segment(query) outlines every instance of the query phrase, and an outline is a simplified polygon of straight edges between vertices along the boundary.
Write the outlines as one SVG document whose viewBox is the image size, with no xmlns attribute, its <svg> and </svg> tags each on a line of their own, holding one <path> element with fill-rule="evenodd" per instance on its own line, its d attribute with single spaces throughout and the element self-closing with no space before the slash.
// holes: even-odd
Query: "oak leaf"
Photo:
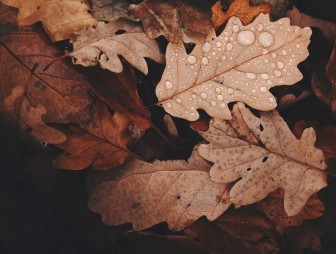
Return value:
<svg viewBox="0 0 336 254">
<path fill-rule="evenodd" d="M 116 20 L 120 18 L 126 18 L 130 19 L 129 15 L 127 14 L 129 5 L 130 5 L 130 2 L 126 0 L 92 0 L 92 10 L 94 14 L 94 15 L 98 20 L 107 21 L 112 21 Z"/>
<path fill-rule="evenodd" d="M 82 31 L 80 35 L 73 39 L 73 52 L 70 53 L 73 59 L 73 63 L 85 66 L 93 66 L 99 63 L 101 68 L 111 70 L 109 71 L 120 73 L 122 70 L 122 64 L 119 58 L 119 55 L 123 56 L 129 63 L 145 74 L 148 74 L 148 67 L 144 58 L 147 57 L 157 62 L 162 63 L 164 59 L 155 40 L 149 39 L 138 24 L 134 22 L 123 20 L 116 21 L 107 23 L 103 22 L 99 22 L 96 28 L 90 27 L 88 30 Z"/>
<path fill-rule="evenodd" d="M 17 20 L 19 25 L 31 25 L 41 20 L 44 28 L 50 37 L 52 41 L 58 41 L 71 38 L 70 37 L 74 34 L 85 28 L 96 25 L 97 21 L 90 13 L 89 7 L 85 4 L 84 0 L 61 0 L 57 1 L 51 0 L 1 0 L 1 2 L 7 5 L 18 8 L 19 12 Z"/>
<path fill-rule="evenodd" d="M 315 132 L 311 127 L 304 131 L 300 140 L 296 139 L 284 121 L 275 110 L 268 112 L 261 112 L 261 118 L 254 116 L 241 102 L 233 108 L 234 117 L 232 122 L 213 118 L 208 132 L 199 133 L 211 144 L 199 146 L 199 152 L 202 157 L 215 163 L 210 172 L 211 180 L 222 183 L 236 182 L 230 191 L 230 199 L 237 206 L 251 204 L 263 199 L 271 192 L 279 188 L 285 189 L 284 201 L 284 207 L 287 214 L 292 217 L 300 212 L 311 195 L 327 185 L 326 180 L 326 174 L 323 172 L 326 168 L 322 151 L 314 147 L 316 139 Z"/>
<path fill-rule="evenodd" d="M 23 128 L 30 132 L 40 141 L 51 143 L 61 143 L 65 141 L 65 136 L 60 132 L 44 124 L 66 124 L 70 123 L 77 124 L 90 119 L 90 110 L 91 100 L 87 93 L 89 89 L 88 83 L 84 77 L 71 68 L 73 67 L 62 62 L 57 62 L 46 71 L 42 70 L 44 66 L 51 61 L 56 58 L 59 53 L 47 40 L 40 29 L 24 28 L 17 27 L 14 9 L 0 4 L 1 17 L 0 30 L 0 73 L 1 77 L 0 86 L 0 111 L 2 116 L 6 117 L 7 121 L 17 126 L 18 123 Z"/>
<path fill-rule="evenodd" d="M 303 209 L 300 212 L 300 213 L 294 216 L 288 216 L 284 210 L 283 205 L 283 200 L 284 194 L 282 190 L 278 190 L 270 194 L 270 195 L 265 199 L 256 203 L 256 209 L 267 216 L 271 222 L 275 225 L 278 232 L 283 233 L 283 230 L 287 227 L 300 226 L 304 220 L 309 220 L 317 218 L 323 215 L 324 207 L 323 203 L 320 200 L 316 194 L 310 197 Z"/>
<path fill-rule="evenodd" d="M 128 12 L 135 18 L 141 19 L 145 31 L 149 38 L 156 38 L 162 35 L 167 38 L 168 41 L 172 43 L 177 43 L 181 40 L 188 42 L 204 41 L 212 26 L 210 18 L 210 12 L 197 7 L 189 2 L 180 0 L 146 0 L 138 5 L 131 5 Z"/>
<path fill-rule="evenodd" d="M 78 126 L 72 126 L 67 130 L 63 131 L 67 137 L 67 141 L 56 146 L 65 151 L 54 161 L 54 166 L 57 168 L 77 170 L 84 169 L 91 165 L 98 170 L 107 170 L 123 164 L 132 154 L 132 152 L 128 150 L 127 145 L 130 140 L 130 136 L 128 132 L 128 128 L 130 124 L 129 120 L 121 114 L 117 113 L 111 116 L 103 102 L 97 101 L 93 109 L 93 118 L 91 121 L 83 123 Z"/>
<path fill-rule="evenodd" d="M 166 221 L 170 229 L 175 230 L 180 230 L 194 222 L 195 220 L 204 215 L 210 220 L 214 220 L 224 212 L 230 205 L 230 203 L 227 198 L 228 191 L 226 185 L 211 181 L 208 172 L 210 166 L 197 155 L 193 155 L 188 162 L 182 161 L 156 161 L 152 164 L 137 160 L 131 161 L 119 170 L 113 170 L 113 177 L 110 181 L 99 184 L 94 190 L 90 197 L 89 206 L 91 210 L 100 214 L 104 223 L 110 225 L 118 225 L 126 223 L 132 223 L 135 230 L 141 230 L 162 222 Z"/>
<path fill-rule="evenodd" d="M 263 4 L 255 6 L 251 6 L 249 3 L 249 0 L 234 0 L 227 11 L 223 13 L 221 1 L 218 1 L 212 8 L 212 21 L 214 25 L 215 29 L 222 27 L 228 22 L 230 18 L 235 16 L 239 18 L 244 25 L 251 23 L 260 13 L 269 14 L 270 12 L 270 6 L 267 4 Z"/>
<path fill-rule="evenodd" d="M 254 22 L 247 26 L 243 26 L 238 18 L 234 17 L 230 19 L 224 31 L 217 37 L 214 32 L 210 33 L 205 43 L 196 45 L 191 53 L 187 54 L 183 44 L 168 44 L 166 54 L 167 64 L 161 80 L 156 89 L 156 94 L 160 103 L 168 114 L 192 121 L 198 120 L 199 116 L 197 109 L 203 109 L 211 116 L 230 120 L 231 114 L 226 104 L 235 101 L 241 101 L 258 110 L 270 110 L 276 107 L 276 100 L 268 90 L 272 87 L 282 85 L 290 85 L 302 79 L 302 75 L 296 66 L 308 56 L 307 46 L 310 40 L 311 30 L 307 28 L 302 29 L 290 26 L 288 17 L 275 22 L 270 22 L 268 15 L 260 14 Z"/>
</svg>

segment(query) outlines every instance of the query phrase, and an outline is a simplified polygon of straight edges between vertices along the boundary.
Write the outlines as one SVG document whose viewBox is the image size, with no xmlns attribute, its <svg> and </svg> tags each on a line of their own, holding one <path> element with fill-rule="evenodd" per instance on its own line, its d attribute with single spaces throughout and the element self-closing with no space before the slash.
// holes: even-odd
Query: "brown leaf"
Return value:
<svg viewBox="0 0 336 254">
<path fill-rule="evenodd" d="M 221 28 L 228 22 L 230 18 L 235 16 L 239 18 L 243 24 L 243 25 L 247 25 L 251 23 L 260 13 L 269 14 L 271 10 L 269 4 L 263 4 L 255 6 L 250 6 L 249 0 L 234 0 L 227 11 L 225 12 L 222 11 L 222 5 L 220 0 L 212 7 L 212 21 L 214 25 L 215 29 Z"/>
<path fill-rule="evenodd" d="M 31 25 L 39 21 L 41 21 L 45 30 L 49 35 L 52 41 L 58 41 L 71 38 L 70 37 L 74 34 L 85 28 L 93 26 L 97 24 L 97 20 L 91 16 L 90 11 L 88 7 L 83 0 L 60 0 L 56 1 L 52 0 L 0 0 L 5 4 L 19 9 L 19 12 L 17 20 L 19 25 Z"/>
<path fill-rule="evenodd" d="M 283 190 L 277 190 L 269 195 L 265 200 L 259 201 L 256 205 L 257 210 L 266 215 L 272 222 L 276 227 L 278 232 L 282 233 L 285 228 L 291 226 L 298 226 L 302 224 L 304 220 L 309 220 L 321 217 L 324 211 L 324 206 L 316 194 L 309 198 L 306 204 L 299 214 L 289 217 L 286 213 L 283 207 L 284 194 Z"/>
<path fill-rule="evenodd" d="M 327 185 L 325 172 L 326 166 L 324 159 L 323 152 L 315 147 L 316 136 L 314 129 L 309 128 L 304 131 L 300 140 L 296 139 L 281 116 L 275 110 L 260 113 L 261 117 L 257 117 L 241 103 L 234 106 L 232 113 L 236 116 L 233 121 L 226 121 L 218 119 L 212 119 L 208 132 L 199 132 L 211 144 L 207 145 L 201 145 L 198 149 L 202 157 L 215 163 L 210 172 L 211 180 L 221 183 L 236 182 L 230 191 L 230 200 L 237 206 L 251 204 L 263 199 L 270 193 L 279 188 L 285 189 L 284 206 L 286 212 L 290 217 L 298 214 L 312 195 Z"/>
<path fill-rule="evenodd" d="M 211 253 L 218 253 L 233 254 L 240 253 L 259 254 L 278 253 L 280 248 L 278 236 L 271 222 L 264 216 L 256 211 L 251 207 L 246 207 L 235 210 L 230 210 L 221 216 L 213 222 L 209 222 L 204 219 L 200 219 L 184 231 L 191 236 L 199 239 Z"/>
<path fill-rule="evenodd" d="M 130 18 L 127 13 L 128 12 L 128 8 L 130 4 L 130 1 L 126 0 L 92 0 L 92 10 L 94 15 L 98 20 L 107 21 L 112 21 L 116 20 L 120 18 Z"/>
<path fill-rule="evenodd" d="M 166 37 L 169 42 L 176 43 L 182 39 L 186 42 L 203 41 L 212 27 L 210 16 L 210 11 L 203 10 L 183 0 L 171 0 L 167 1 L 163 0 L 146 0 L 138 5 L 131 5 L 128 12 L 136 18 L 141 19 L 145 31 L 149 38 L 156 38 L 162 35 Z"/>
<path fill-rule="evenodd" d="M 285 16 L 286 13 L 291 6 L 291 0 L 250 0 L 250 4 L 253 6 L 256 5 L 265 4 L 269 4 L 271 8 L 271 15 L 274 21 Z"/>
<path fill-rule="evenodd" d="M 97 101 L 93 109 L 93 118 L 90 122 L 84 123 L 78 126 L 71 126 L 68 131 L 64 131 L 67 137 L 67 141 L 56 146 L 65 151 L 54 162 L 54 166 L 57 168 L 77 170 L 84 169 L 88 167 L 92 164 L 95 169 L 100 170 L 107 170 L 123 164 L 132 154 L 127 147 L 130 137 L 128 132 L 129 120 L 122 115 L 116 112 L 112 117 L 104 104 L 104 103 Z"/>
<path fill-rule="evenodd" d="M 114 73 L 98 68 L 90 68 L 84 70 L 85 74 L 90 78 L 90 86 L 100 99 L 101 99 L 113 109 L 127 117 L 139 127 L 147 130 L 151 126 L 150 113 L 148 108 L 144 106 L 137 92 L 137 80 L 134 71 L 128 64 L 124 62 L 122 73 Z"/>
<path fill-rule="evenodd" d="M 184 161 L 155 161 L 153 164 L 137 160 L 132 160 L 123 167 L 118 170 L 112 170 L 113 175 L 111 180 L 97 185 L 90 197 L 89 204 L 90 209 L 95 212 L 100 214 L 104 223 L 108 225 L 119 225 L 132 222 L 134 230 L 141 230 L 166 221 L 171 230 L 180 230 L 191 224 L 200 217 L 204 215 L 210 220 L 214 220 L 224 212 L 230 205 L 227 199 L 228 190 L 225 184 L 221 184 L 211 181 L 208 172 L 210 166 L 195 153 L 188 162 Z"/>
<path fill-rule="evenodd" d="M 40 141 L 44 141 L 50 143 L 60 143 L 65 141 L 65 137 L 55 130 L 51 131 L 44 123 L 48 124 L 52 123 L 57 124 L 79 123 L 90 119 L 90 114 L 89 109 L 91 101 L 87 93 L 89 88 L 87 82 L 83 76 L 76 72 L 69 66 L 61 62 L 57 62 L 46 71 L 42 70 L 44 66 L 55 58 L 59 53 L 42 34 L 41 30 L 29 28 L 19 28 L 16 24 L 14 10 L 1 4 L 0 7 L 1 12 L 0 35 L 0 74 L 2 78 L 0 82 L 0 108 L 1 114 L 14 124 L 18 122 L 24 123 L 28 127 L 27 132 L 32 128 L 32 132 Z"/>
<path fill-rule="evenodd" d="M 331 86 L 330 97 L 330 105 L 333 112 L 336 116 L 336 39 L 334 43 L 334 48 L 331 55 L 328 63 L 326 67 L 326 74 Z"/>
</svg>

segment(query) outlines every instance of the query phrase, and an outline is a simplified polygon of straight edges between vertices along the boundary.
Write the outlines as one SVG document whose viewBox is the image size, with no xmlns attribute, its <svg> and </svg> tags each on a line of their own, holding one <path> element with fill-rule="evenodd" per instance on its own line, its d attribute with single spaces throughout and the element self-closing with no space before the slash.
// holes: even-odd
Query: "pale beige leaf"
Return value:
<svg viewBox="0 0 336 254">
<path fill-rule="evenodd" d="M 1 0 L 2 3 L 19 9 L 19 13 L 17 19 L 19 25 L 31 25 L 39 21 L 41 21 L 45 30 L 49 35 L 52 41 L 58 41 L 71 38 L 70 37 L 75 33 L 85 28 L 96 25 L 97 20 L 91 16 L 89 8 L 83 0 L 60 0 L 56 1 L 52 0 Z"/>
<path fill-rule="evenodd" d="M 204 215 L 210 220 L 214 220 L 224 212 L 230 205 L 228 198 L 228 190 L 225 184 L 220 183 L 216 183 L 210 180 L 209 172 L 210 166 L 202 160 L 199 156 L 194 155 L 189 159 L 188 163 L 184 161 L 156 161 L 152 164 L 137 160 L 133 160 L 119 170 L 115 170 L 113 180 L 98 185 L 93 192 L 89 201 L 89 205 L 90 209 L 97 213 L 101 214 L 103 222 L 109 225 L 118 225 L 126 223 L 132 223 L 135 230 L 141 230 L 162 222 L 166 221 L 170 229 L 175 230 L 180 230 L 191 224 L 200 217 Z"/>
<path fill-rule="evenodd" d="M 197 109 L 204 109 L 210 116 L 225 119 L 230 119 L 231 115 L 227 106 L 228 102 L 241 101 L 258 110 L 270 110 L 276 107 L 275 97 L 268 91 L 272 87 L 282 85 L 291 85 L 302 79 L 302 75 L 297 68 L 297 64 L 304 60 L 308 55 L 307 46 L 310 40 L 311 28 L 302 28 L 290 26 L 288 17 L 271 23 L 268 15 L 260 14 L 253 23 L 243 26 L 238 18 L 234 17 L 230 19 L 224 31 L 217 37 L 214 32 L 209 34 L 206 42 L 202 45 L 196 45 L 193 51 L 188 56 L 183 44 L 169 44 L 166 53 L 167 65 L 161 80 L 157 87 L 156 92 L 159 102 L 169 114 L 192 121 L 198 120 L 199 116 Z"/>
<path fill-rule="evenodd" d="M 157 62 L 161 63 L 164 61 L 164 57 L 160 52 L 159 48 L 155 40 L 149 39 L 138 24 L 130 21 L 120 20 L 121 21 L 109 22 L 110 23 L 99 22 L 96 28 L 90 28 L 80 34 L 80 36 L 73 40 L 74 51 L 70 54 L 73 58 L 73 63 L 85 66 L 93 66 L 99 63 L 102 68 L 119 73 L 122 71 L 122 64 L 119 58 L 119 55 L 123 56 L 128 62 L 142 72 L 146 74 L 148 73 L 148 67 L 144 57 L 149 58 Z M 117 33 L 121 30 L 121 34 Z"/>
<path fill-rule="evenodd" d="M 297 140 L 284 121 L 275 110 L 261 113 L 261 118 L 256 117 L 241 102 L 233 108 L 232 114 L 238 119 L 242 119 L 247 123 L 236 128 L 233 120 L 232 122 L 219 119 L 213 119 L 207 132 L 199 133 L 211 144 L 199 146 L 199 152 L 202 157 L 215 163 L 210 172 L 211 180 L 223 183 L 236 182 L 230 192 L 231 201 L 237 206 L 252 204 L 264 198 L 271 192 L 281 187 L 285 190 L 284 203 L 285 211 L 290 217 L 299 213 L 311 195 L 327 185 L 324 171 L 326 167 L 322 151 L 314 147 L 316 139 L 315 131 L 310 127 L 303 132 L 301 139 Z"/>
</svg>

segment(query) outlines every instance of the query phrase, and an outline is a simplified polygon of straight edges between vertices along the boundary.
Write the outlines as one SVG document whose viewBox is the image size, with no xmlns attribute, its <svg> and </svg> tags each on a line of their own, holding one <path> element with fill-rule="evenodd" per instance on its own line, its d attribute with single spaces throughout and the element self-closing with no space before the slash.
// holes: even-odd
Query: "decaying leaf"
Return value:
<svg viewBox="0 0 336 254">
<path fill-rule="evenodd" d="M 269 4 L 271 8 L 271 15 L 274 21 L 281 18 L 284 17 L 286 13 L 289 9 L 291 6 L 291 0 L 250 0 L 251 5 Z"/>
<path fill-rule="evenodd" d="M 92 0 L 92 10 L 94 15 L 98 20 L 105 21 L 112 21 L 116 20 L 120 18 L 126 18 L 130 19 L 127 13 L 129 5 L 130 5 L 130 1 L 124 0 Z"/>
<path fill-rule="evenodd" d="M 286 14 L 286 15 L 290 20 L 292 25 L 296 25 L 302 27 L 307 27 L 307 26 L 319 28 L 325 37 L 327 39 L 332 43 L 335 41 L 336 37 L 336 24 L 328 21 L 315 18 L 305 14 L 299 11 L 297 8 L 293 7 L 293 9 L 289 10 Z"/>
<path fill-rule="evenodd" d="M 107 170 L 123 164 L 132 154 L 128 149 L 127 145 L 130 140 L 130 136 L 128 133 L 129 119 L 116 112 L 112 117 L 103 103 L 98 101 L 93 109 L 93 119 L 89 122 L 84 123 L 78 126 L 69 127 L 71 128 L 64 132 L 67 137 L 67 141 L 64 143 L 56 145 L 64 151 L 54 162 L 54 166 L 57 168 L 77 170 L 84 169 L 91 165 L 98 170 Z"/>
<path fill-rule="evenodd" d="M 326 74 L 331 86 L 330 97 L 330 105 L 332 110 L 336 115 L 336 41 L 335 39 L 334 46 L 334 47 L 328 63 L 326 67 Z"/>
<path fill-rule="evenodd" d="M 146 0 L 138 5 L 131 5 L 128 12 L 134 17 L 142 20 L 142 23 L 145 31 L 149 38 L 156 38 L 162 35 L 166 37 L 169 42 L 173 43 L 177 43 L 182 39 L 186 42 L 204 41 L 212 26 L 210 18 L 210 12 L 196 7 L 187 1 L 179 0 Z"/>
<path fill-rule="evenodd" d="M 74 34 L 85 28 L 97 25 L 97 21 L 90 13 L 89 7 L 86 5 L 84 0 L 60 0 L 56 1 L 52 0 L 1 0 L 1 2 L 7 5 L 18 8 L 19 12 L 17 20 L 19 25 L 31 25 L 39 21 L 41 21 L 45 30 L 49 35 L 52 41 L 58 41 L 71 38 L 70 37 Z"/>
<path fill-rule="evenodd" d="M 311 33 L 310 28 L 301 28 L 289 26 L 289 19 L 285 18 L 275 22 L 270 22 L 268 15 L 260 14 L 254 22 L 247 26 L 243 26 L 238 18 L 232 17 L 224 30 L 217 38 L 214 32 L 210 33 L 204 45 L 196 45 L 191 53 L 187 54 L 183 44 L 169 44 L 166 53 L 167 65 L 161 80 L 156 89 L 156 94 L 160 103 L 169 114 L 192 121 L 198 120 L 199 116 L 197 109 L 203 109 L 211 116 L 229 120 L 231 116 L 227 103 L 235 101 L 241 101 L 258 110 L 270 110 L 276 107 L 275 97 L 268 91 L 272 87 L 282 85 L 290 85 L 300 80 L 302 75 L 296 66 L 308 56 L 307 47 Z"/>
<path fill-rule="evenodd" d="M 0 108 L 1 114 L 14 124 L 20 123 L 21 127 L 25 126 L 28 132 L 31 132 L 38 140 L 50 143 L 60 143 L 65 141 L 65 136 L 61 133 L 48 127 L 44 124 L 65 124 L 72 123 L 76 124 L 90 119 L 90 113 L 89 109 L 91 100 L 87 93 L 88 91 L 88 83 L 83 76 L 76 72 L 68 65 L 61 62 L 57 62 L 46 71 L 42 70 L 44 66 L 57 57 L 58 52 L 47 40 L 43 35 L 42 30 L 28 28 L 22 29 L 16 25 L 14 10 L 1 4 L 0 7 L 1 12 L 0 35 L 0 74 L 1 78 L 0 85 Z"/>
<path fill-rule="evenodd" d="M 263 199 L 271 192 L 279 188 L 285 189 L 284 204 L 286 213 L 290 216 L 294 216 L 300 212 L 306 203 L 309 197 L 327 185 L 326 176 L 323 172 L 326 168 L 322 151 L 314 147 L 316 139 L 315 132 L 311 127 L 304 131 L 300 140 L 296 139 L 285 122 L 276 111 L 262 112 L 260 118 L 253 115 L 241 102 L 233 107 L 234 118 L 231 122 L 213 118 L 209 131 L 200 134 L 211 144 L 199 146 L 199 152 L 202 157 L 215 163 L 210 172 L 211 180 L 222 183 L 228 183 L 237 181 L 230 191 L 230 199 L 237 206 L 251 204 Z"/>
<path fill-rule="evenodd" d="M 195 154 L 189 159 L 188 163 L 184 161 L 156 161 L 152 164 L 136 160 L 131 161 L 119 170 L 115 170 L 111 173 L 115 174 L 112 180 L 98 185 L 90 196 L 89 205 L 90 209 L 100 214 L 104 223 L 110 225 L 118 225 L 126 223 L 132 223 L 135 230 L 141 230 L 162 222 L 166 221 L 170 229 L 175 230 L 181 230 L 195 221 L 195 220 L 204 215 L 210 220 L 214 220 L 224 212 L 230 205 L 228 198 L 228 191 L 226 185 L 211 181 L 208 171 L 210 166 L 199 157 L 200 156 Z"/>
<path fill-rule="evenodd" d="M 82 32 L 77 38 L 73 39 L 73 43 L 74 51 L 70 54 L 73 59 L 73 63 L 85 66 L 93 66 L 99 63 L 101 68 L 111 70 L 109 71 L 120 73 L 122 70 L 122 64 L 118 55 L 122 56 L 132 65 L 145 74 L 148 74 L 148 69 L 147 64 L 144 58 L 146 57 L 160 63 L 164 62 L 164 58 L 161 53 L 155 40 L 149 39 L 138 24 L 130 21 L 122 20 L 107 23 L 103 22 L 99 22 L 96 28 L 91 27 L 87 30 Z"/>
<path fill-rule="evenodd" d="M 231 17 L 238 17 L 244 25 L 250 24 L 260 13 L 269 14 L 271 10 L 269 4 L 263 4 L 255 6 L 251 6 L 249 3 L 249 0 L 234 0 L 227 11 L 223 13 L 221 1 L 218 1 L 212 8 L 212 21 L 214 25 L 215 29 L 222 27 L 228 22 Z"/>
<path fill-rule="evenodd" d="M 256 205 L 257 210 L 261 212 L 267 216 L 273 223 L 276 227 L 278 232 L 282 233 L 285 227 L 289 227 L 298 226 L 302 224 L 304 220 L 309 220 L 317 218 L 322 216 L 324 210 L 324 206 L 316 194 L 310 197 L 303 209 L 297 215 L 290 217 L 287 215 L 283 208 L 283 204 L 284 192 L 281 190 L 277 190 L 269 195 L 265 200 L 259 201 Z"/>
</svg>

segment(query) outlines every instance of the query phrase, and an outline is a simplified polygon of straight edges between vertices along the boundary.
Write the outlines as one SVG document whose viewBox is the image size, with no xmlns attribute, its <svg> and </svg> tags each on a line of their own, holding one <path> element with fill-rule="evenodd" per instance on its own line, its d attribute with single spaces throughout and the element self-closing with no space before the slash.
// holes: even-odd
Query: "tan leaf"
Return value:
<svg viewBox="0 0 336 254">
<path fill-rule="evenodd" d="M 149 38 L 156 38 L 162 35 L 166 37 L 169 42 L 173 43 L 177 43 L 182 39 L 186 42 L 204 41 L 212 26 L 210 18 L 210 12 L 195 6 L 186 1 L 180 0 L 164 1 L 166 0 L 146 0 L 138 5 L 131 5 L 128 12 L 134 17 L 142 20 L 142 23 L 145 31 Z"/>
<path fill-rule="evenodd" d="M 90 11 L 84 0 L 60 0 L 56 1 L 52 0 L 1 0 L 1 2 L 7 5 L 18 8 L 19 12 L 17 20 L 19 25 L 31 25 L 39 21 L 41 21 L 45 30 L 49 35 L 52 41 L 58 41 L 71 38 L 70 37 L 75 33 L 85 28 L 96 25 L 97 20 L 91 16 Z"/>
<path fill-rule="evenodd" d="M 194 222 L 195 220 L 204 215 L 210 220 L 214 220 L 219 216 L 229 207 L 230 203 L 227 199 L 228 191 L 225 184 L 216 183 L 210 180 L 208 172 L 210 166 L 202 160 L 199 156 L 194 155 L 189 160 L 187 164 L 185 161 L 156 161 L 152 164 L 136 160 L 131 161 L 118 171 L 117 169 L 113 171 L 114 176 L 112 180 L 98 185 L 91 195 L 89 202 L 90 209 L 100 214 L 104 223 L 110 225 L 118 225 L 126 223 L 132 223 L 135 230 L 141 230 L 162 222 L 166 221 L 170 229 L 175 230 L 180 230 Z"/>
<path fill-rule="evenodd" d="M 77 72 L 73 70 L 71 65 L 68 65 L 60 61 L 51 66 L 47 71 L 42 70 L 44 66 L 51 61 L 56 58 L 59 53 L 50 43 L 43 33 L 41 29 L 23 28 L 18 27 L 15 20 L 15 10 L 0 4 L 0 31 L 3 31 L 0 35 L 0 114 L 9 122 L 15 126 L 19 123 L 21 127 L 27 127 L 27 130 L 34 134 L 44 132 L 44 135 L 35 135 L 40 141 L 44 141 L 50 143 L 57 143 L 64 142 L 64 136 L 57 131 L 50 128 L 43 124 L 65 124 L 72 123 L 77 124 L 90 119 L 90 110 L 91 100 L 87 93 L 89 89 L 88 83 L 84 77 Z M 43 140 L 42 137 L 48 138 L 49 141 Z"/>
<path fill-rule="evenodd" d="M 234 0 L 227 11 L 223 13 L 221 1 L 218 1 L 212 8 L 212 21 L 214 25 L 215 29 L 222 27 L 228 22 L 231 17 L 235 17 L 239 18 L 244 25 L 251 23 L 260 13 L 269 14 L 271 10 L 269 4 L 263 4 L 255 6 L 251 6 L 249 3 L 249 0 Z"/>
<path fill-rule="evenodd" d="M 67 136 L 67 140 L 65 143 L 56 145 L 66 152 L 62 154 L 54 161 L 54 166 L 57 168 L 78 170 L 87 168 L 92 164 L 95 169 L 102 170 L 111 169 L 124 163 L 132 154 L 127 147 L 130 137 L 128 129 L 130 123 L 128 119 L 119 113 L 115 113 L 112 118 L 105 106 L 102 102 L 98 101 L 93 109 L 93 117 L 92 121 L 75 126 L 64 132 Z"/>
<path fill-rule="evenodd" d="M 73 40 L 74 51 L 70 54 L 73 59 L 73 63 L 85 66 L 93 66 L 99 63 L 101 68 L 111 70 L 109 71 L 120 73 L 122 70 L 122 64 L 118 55 L 122 56 L 132 65 L 145 74 L 148 74 L 148 67 L 144 58 L 147 57 L 157 62 L 162 63 L 164 59 L 155 40 L 149 39 L 139 26 L 138 24 L 130 21 L 120 20 L 121 21 L 110 22 L 106 24 L 105 22 L 99 22 L 96 28 L 90 28 L 87 30 L 81 32 L 80 36 Z M 124 32 L 118 35 L 118 31 Z"/>
<path fill-rule="evenodd" d="M 256 203 L 256 207 L 259 211 L 267 216 L 273 223 L 276 227 L 278 232 L 282 233 L 285 227 L 298 226 L 302 224 L 304 220 L 309 220 L 317 218 L 323 215 L 324 207 L 323 203 L 320 200 L 316 194 L 310 197 L 303 209 L 295 216 L 289 217 L 284 210 L 283 206 L 283 202 L 284 194 L 283 190 L 278 190 L 270 194 L 266 199 L 265 199 Z"/>
<path fill-rule="evenodd" d="M 230 191 L 231 201 L 237 206 L 251 204 L 264 198 L 276 189 L 281 188 L 285 190 L 284 203 L 285 211 L 290 217 L 299 213 L 311 195 L 327 185 L 326 176 L 323 172 L 326 168 L 322 151 L 314 147 L 316 139 L 315 132 L 311 127 L 304 131 L 300 140 L 296 139 L 285 122 L 276 111 L 261 112 L 261 118 L 256 117 L 241 102 L 233 108 L 234 119 L 230 122 L 214 118 L 208 131 L 200 134 L 209 141 L 210 145 L 200 145 L 199 152 L 202 157 L 215 163 L 210 172 L 212 181 L 224 183 L 237 181 Z"/>
<path fill-rule="evenodd" d="M 169 114 L 192 121 L 198 120 L 199 116 L 197 109 L 203 109 L 211 116 L 230 120 L 231 116 L 227 104 L 234 101 L 241 101 L 258 110 L 270 110 L 276 107 L 276 100 L 268 90 L 272 87 L 282 85 L 290 85 L 302 79 L 302 75 L 296 66 L 308 56 L 307 47 L 311 33 L 310 28 L 301 28 L 289 26 L 289 19 L 285 18 L 275 22 L 270 22 L 268 15 L 260 14 L 254 22 L 247 26 L 243 26 L 238 18 L 231 18 L 224 31 L 217 37 L 214 32 L 210 33 L 204 45 L 196 45 L 191 53 L 187 54 L 183 44 L 169 44 L 166 53 L 167 65 L 161 80 L 156 89 L 156 94 L 160 103 Z"/>
<path fill-rule="evenodd" d="M 98 20 L 107 21 L 112 21 L 116 20 L 120 18 L 130 18 L 127 13 L 130 2 L 126 0 L 92 0 L 92 8 L 94 15 Z"/>
</svg>

